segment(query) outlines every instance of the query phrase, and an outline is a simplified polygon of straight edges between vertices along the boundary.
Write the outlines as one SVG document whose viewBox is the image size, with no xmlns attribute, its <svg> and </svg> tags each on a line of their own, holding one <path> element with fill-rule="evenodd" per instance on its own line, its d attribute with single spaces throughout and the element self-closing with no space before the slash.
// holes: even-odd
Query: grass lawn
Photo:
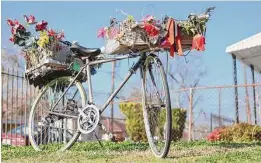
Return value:
<svg viewBox="0 0 261 163">
<path fill-rule="evenodd" d="M 136 162 L 144 163 L 149 162 L 198 162 L 236 162 L 240 163 L 251 162 L 261 162 L 261 142 L 251 143 L 229 143 L 221 142 L 211 143 L 203 141 L 198 141 L 194 142 L 182 142 L 172 143 L 168 157 L 165 159 L 159 159 L 154 157 L 149 148 L 148 144 L 144 143 L 134 144 L 130 142 L 119 143 L 107 142 L 103 142 L 104 148 L 100 147 L 97 142 L 93 142 L 77 143 L 68 151 L 61 153 L 53 152 L 58 145 L 48 145 L 49 151 L 41 152 L 37 152 L 31 147 L 15 147 L 2 145 L 2 162 L 13 162 L 17 163 L 20 162 L 27 163 L 32 162 L 36 163 L 41 162 L 64 162 L 68 163 L 81 162 Z"/>
</svg>

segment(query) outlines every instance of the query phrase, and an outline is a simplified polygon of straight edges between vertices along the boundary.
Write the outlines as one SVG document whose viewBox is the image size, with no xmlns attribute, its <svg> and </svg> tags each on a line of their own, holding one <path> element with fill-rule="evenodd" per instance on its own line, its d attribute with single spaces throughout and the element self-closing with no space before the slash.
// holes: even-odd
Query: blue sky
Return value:
<svg viewBox="0 0 261 163">
<path fill-rule="evenodd" d="M 12 53 L 14 46 L 8 40 L 11 34 L 9 28 L 4 20 L 9 18 L 13 19 L 16 18 L 21 21 L 23 20 L 23 15 L 34 15 L 37 20 L 47 20 L 51 28 L 58 29 L 64 29 L 66 38 L 71 41 L 76 40 L 81 44 L 87 47 L 101 47 L 103 44 L 103 40 L 97 38 L 97 31 L 100 27 L 108 25 L 110 16 L 121 19 L 125 19 L 123 15 L 116 11 L 116 8 L 133 15 L 137 19 L 141 19 L 143 9 L 145 14 L 153 14 L 159 19 L 164 15 L 169 15 L 177 19 L 186 19 L 187 15 L 192 12 L 202 12 L 206 8 L 210 6 L 217 6 L 207 26 L 206 49 L 203 53 L 194 52 L 190 55 L 200 55 L 203 63 L 207 68 L 207 76 L 202 80 L 201 85 L 211 86 L 216 85 L 233 84 L 232 70 L 232 60 L 230 55 L 225 53 L 226 47 L 234 43 L 257 33 L 261 31 L 261 23 L 260 19 L 261 11 L 261 2 L 2 2 L 2 46 Z M 103 65 L 102 69 L 98 70 L 98 75 L 94 76 L 94 90 L 102 92 L 110 92 L 111 76 L 108 72 L 111 70 L 111 64 Z M 117 76 L 116 86 L 127 71 L 128 65 L 132 65 L 132 61 L 123 61 L 117 68 Z M 239 83 L 243 83 L 241 68 L 238 68 Z M 137 84 L 138 74 L 131 81 L 133 86 Z M 98 104 L 105 99 L 108 95 L 102 95 L 105 97 L 99 97 Z M 125 88 L 124 92 L 128 93 L 131 88 L 131 83 L 129 87 Z M 154 12 L 151 7 L 145 7 L 149 5 L 153 6 Z"/>
</svg>

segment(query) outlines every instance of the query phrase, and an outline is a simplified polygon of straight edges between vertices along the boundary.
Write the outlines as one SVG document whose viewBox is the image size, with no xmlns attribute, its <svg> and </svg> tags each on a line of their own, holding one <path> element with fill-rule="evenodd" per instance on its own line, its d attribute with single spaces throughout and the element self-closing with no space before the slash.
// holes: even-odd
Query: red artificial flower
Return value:
<svg viewBox="0 0 261 163">
<path fill-rule="evenodd" d="M 17 33 L 17 30 L 25 30 L 25 27 L 22 25 L 18 23 L 19 24 L 15 24 L 15 25 L 11 27 L 11 32 L 13 35 Z"/>
<path fill-rule="evenodd" d="M 8 39 L 12 42 L 15 42 L 15 37 L 13 36 L 10 38 Z"/>
<path fill-rule="evenodd" d="M 145 23 L 144 28 L 144 29 L 147 33 L 149 36 L 153 37 L 158 35 L 159 33 L 159 29 L 153 25 L 148 23 Z"/>
<path fill-rule="evenodd" d="M 37 23 L 35 27 L 36 31 L 41 31 L 46 30 L 46 28 L 48 24 L 46 21 L 40 21 L 42 22 Z"/>
<path fill-rule="evenodd" d="M 56 36 L 56 32 L 54 30 L 50 29 L 48 31 L 48 36 Z"/>
<path fill-rule="evenodd" d="M 16 34 L 16 30 L 17 32 L 16 28 L 12 27 L 11 30 L 11 32 L 13 35 Z"/>
<path fill-rule="evenodd" d="M 9 26 L 14 26 L 15 25 L 13 21 L 9 19 L 8 18 L 7 23 Z"/>
<path fill-rule="evenodd" d="M 31 15 L 28 17 L 25 15 L 24 14 L 24 18 L 26 22 L 26 23 L 31 24 L 35 24 L 35 22 L 36 24 L 35 17 Z"/>
<path fill-rule="evenodd" d="M 19 25 L 20 23 L 15 19 L 13 22 L 15 25 Z"/>
<path fill-rule="evenodd" d="M 196 49 L 198 51 L 204 51 L 205 49 L 205 45 L 204 47 L 205 43 L 205 37 L 202 35 L 198 34 L 194 36 L 193 39 L 192 45 L 191 49 Z"/>
</svg>

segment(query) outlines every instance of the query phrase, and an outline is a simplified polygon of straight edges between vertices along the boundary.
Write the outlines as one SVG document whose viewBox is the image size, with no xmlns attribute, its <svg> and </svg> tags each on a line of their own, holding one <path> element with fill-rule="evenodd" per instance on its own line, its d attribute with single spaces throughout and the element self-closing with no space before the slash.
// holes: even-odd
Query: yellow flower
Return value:
<svg viewBox="0 0 261 163">
<path fill-rule="evenodd" d="M 38 46 L 42 48 L 44 48 L 49 42 L 49 37 L 46 32 L 47 31 L 41 31 L 40 34 L 39 40 L 37 42 Z"/>
</svg>

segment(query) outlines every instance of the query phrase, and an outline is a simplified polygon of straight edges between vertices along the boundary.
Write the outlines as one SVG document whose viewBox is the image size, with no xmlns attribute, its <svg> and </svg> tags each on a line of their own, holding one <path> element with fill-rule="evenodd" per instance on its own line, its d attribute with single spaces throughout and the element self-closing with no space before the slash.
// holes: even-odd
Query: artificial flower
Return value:
<svg viewBox="0 0 261 163">
<path fill-rule="evenodd" d="M 204 47 L 205 43 L 205 37 L 202 35 L 198 34 L 194 36 L 193 39 L 192 45 L 191 49 L 196 49 L 198 51 L 204 51 L 205 49 L 205 45 Z"/>
<path fill-rule="evenodd" d="M 104 38 L 106 34 L 106 30 L 107 30 L 104 26 L 102 29 L 101 27 L 98 31 L 97 37 L 100 38 Z"/>
<path fill-rule="evenodd" d="M 48 22 L 44 21 L 40 21 L 42 22 L 38 22 L 35 27 L 36 32 L 37 31 L 41 31 L 46 30 L 46 28 L 48 24 Z"/>
<path fill-rule="evenodd" d="M 15 37 L 13 36 L 8 39 L 12 42 L 15 42 Z"/>
<path fill-rule="evenodd" d="M 37 42 L 38 46 L 42 48 L 46 46 L 49 42 L 49 37 L 47 33 L 45 32 L 47 31 L 40 31 L 40 36 L 38 41 Z"/>
<path fill-rule="evenodd" d="M 48 32 L 48 36 L 51 36 L 55 37 L 56 36 L 56 32 L 52 29 L 49 29 Z"/>
<path fill-rule="evenodd" d="M 159 29 L 155 26 L 151 24 L 147 23 L 145 23 L 144 28 L 144 29 L 148 35 L 148 36 L 153 37 L 157 36 L 158 34 L 159 36 Z"/>
<path fill-rule="evenodd" d="M 29 24 L 35 24 L 35 22 L 36 24 L 35 17 L 31 15 L 28 17 L 25 15 L 24 16 L 25 22 Z"/>
<path fill-rule="evenodd" d="M 14 26 L 15 25 L 13 21 L 9 19 L 8 18 L 7 23 L 9 26 Z"/>
<path fill-rule="evenodd" d="M 61 32 L 57 34 L 56 39 L 59 40 L 60 40 L 65 37 L 64 35 L 64 31 L 62 30 Z"/>
</svg>

